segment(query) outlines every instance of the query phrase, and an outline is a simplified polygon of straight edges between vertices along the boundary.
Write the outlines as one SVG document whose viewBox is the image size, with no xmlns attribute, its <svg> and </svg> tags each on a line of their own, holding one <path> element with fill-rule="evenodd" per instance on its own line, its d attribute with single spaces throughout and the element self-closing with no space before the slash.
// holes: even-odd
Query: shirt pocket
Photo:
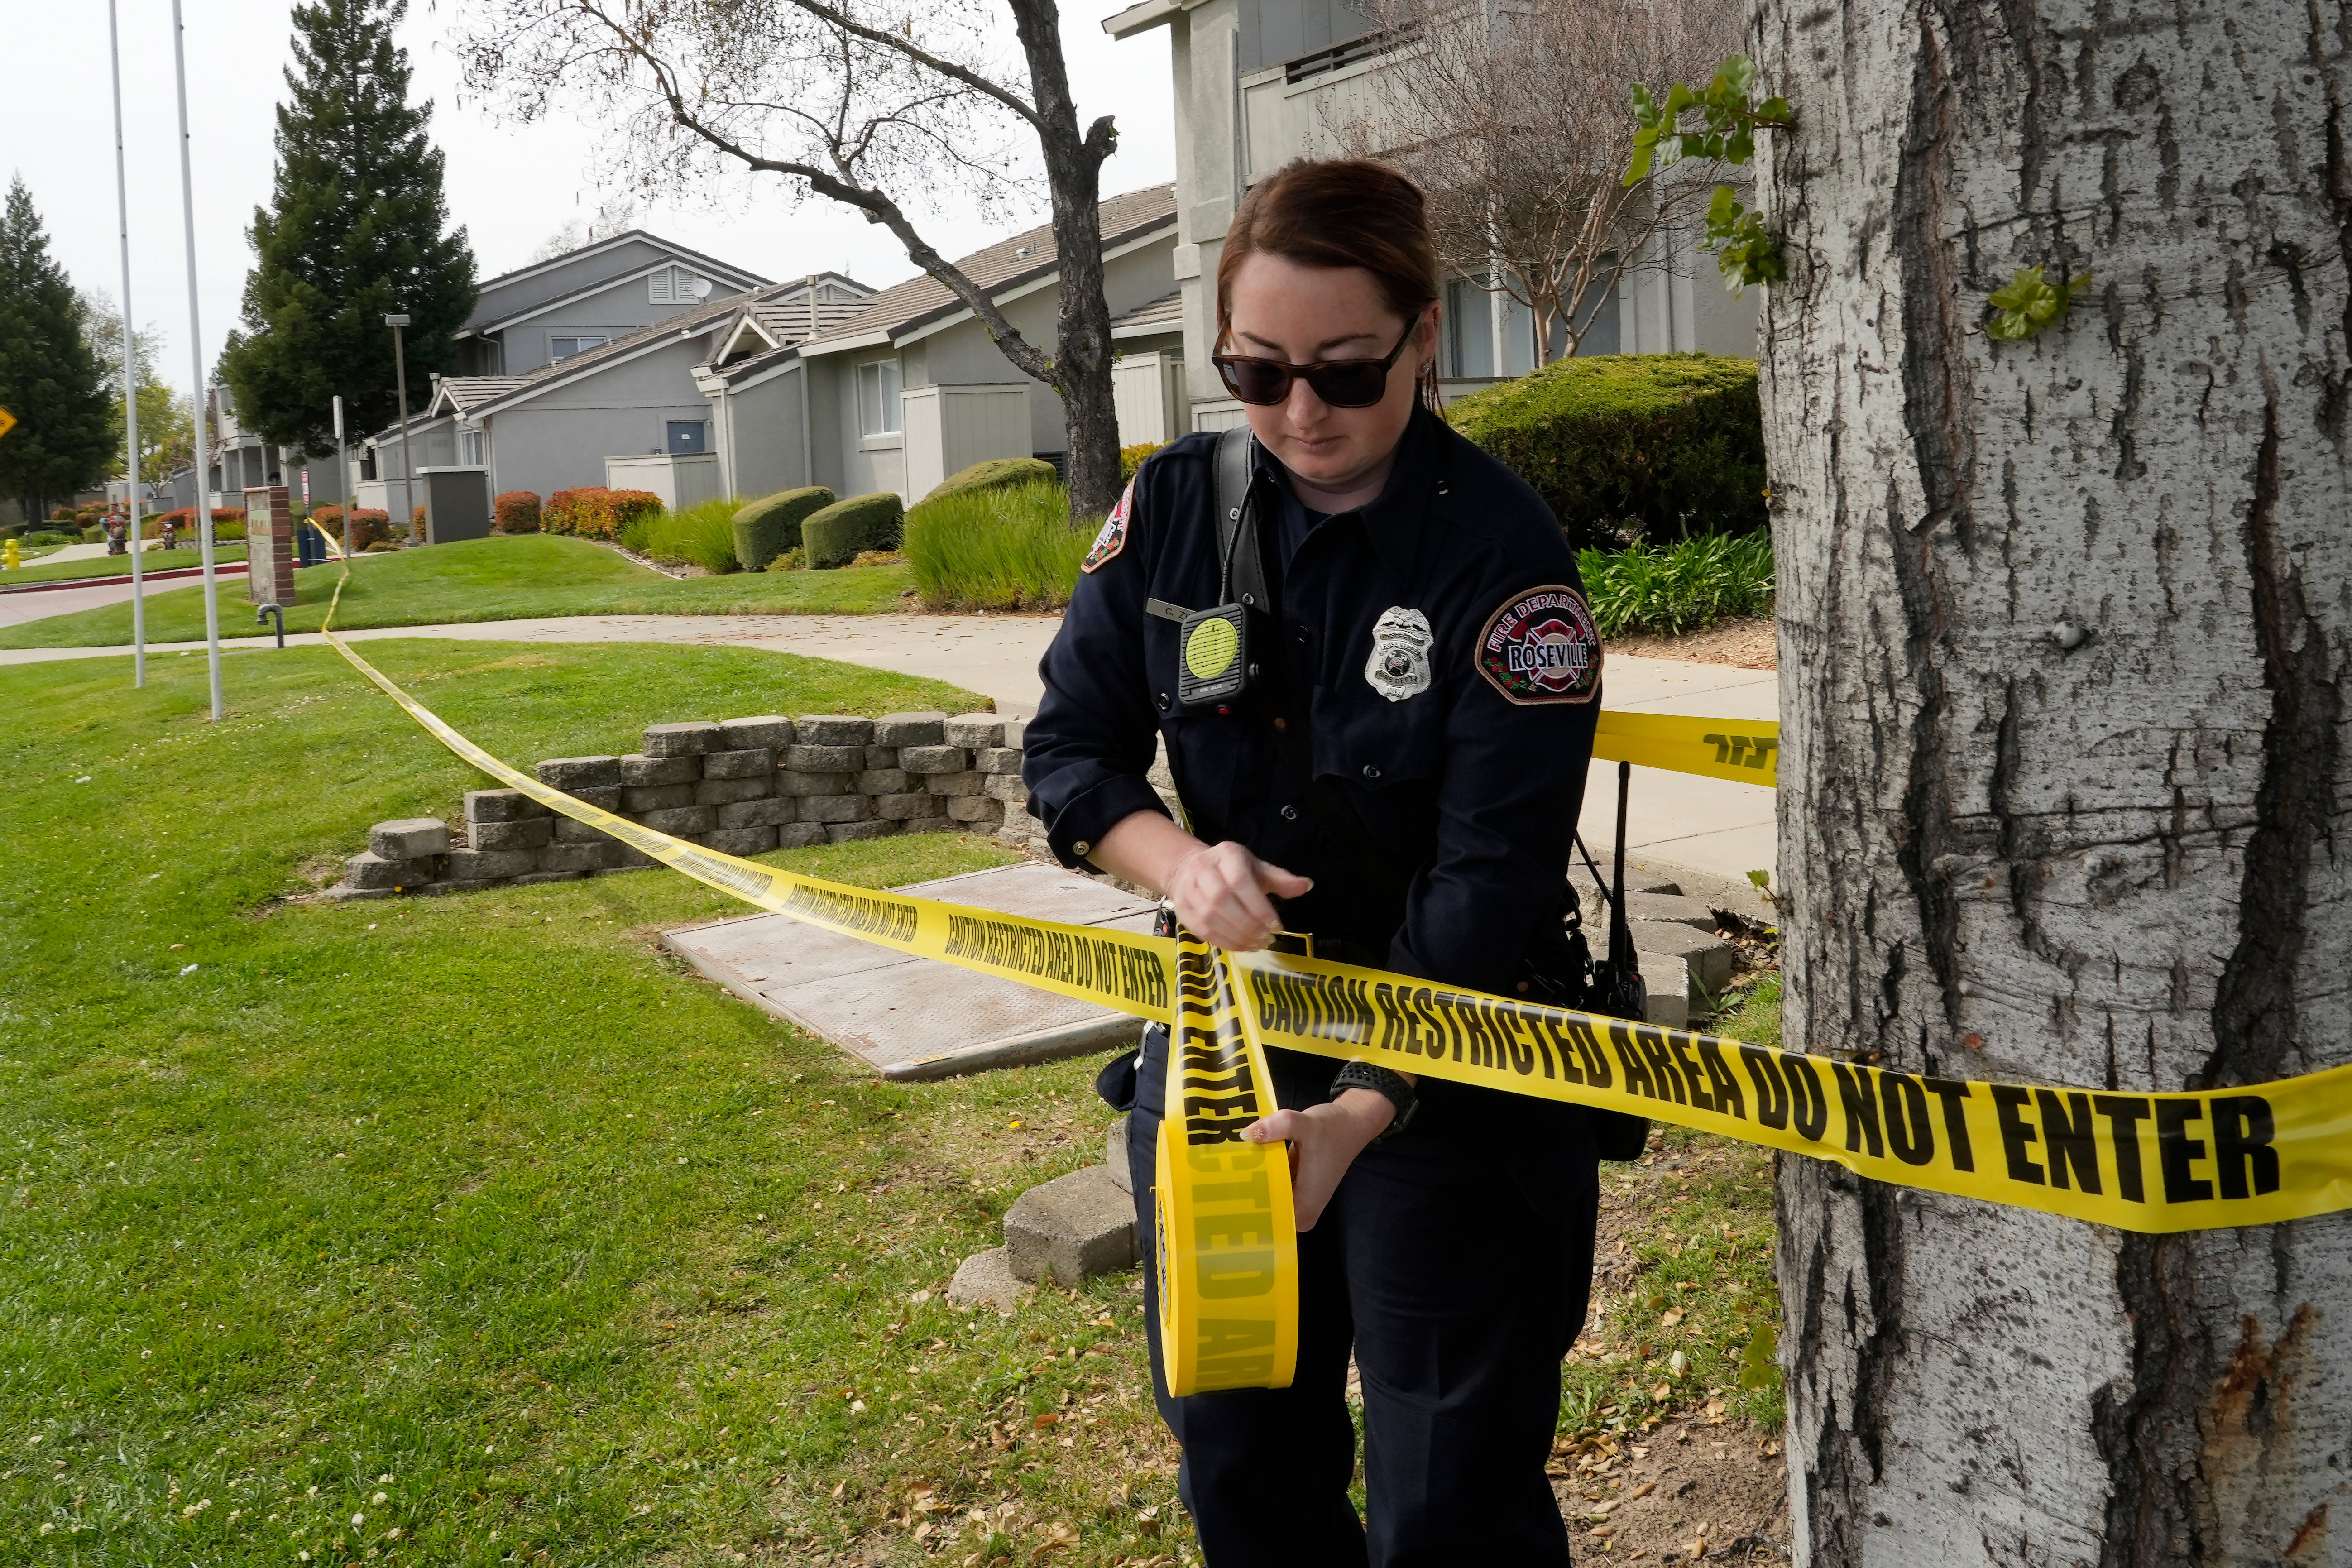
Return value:
<svg viewBox="0 0 2352 1568">
<path fill-rule="evenodd" d="M 1433 786 L 1444 771 L 1446 711 L 1442 696 L 1434 689 L 1401 701 L 1390 701 L 1366 685 L 1360 691 L 1318 685 L 1312 698 L 1313 750 L 1316 776 L 1334 778 L 1381 795 L 1416 785 Z"/>
</svg>

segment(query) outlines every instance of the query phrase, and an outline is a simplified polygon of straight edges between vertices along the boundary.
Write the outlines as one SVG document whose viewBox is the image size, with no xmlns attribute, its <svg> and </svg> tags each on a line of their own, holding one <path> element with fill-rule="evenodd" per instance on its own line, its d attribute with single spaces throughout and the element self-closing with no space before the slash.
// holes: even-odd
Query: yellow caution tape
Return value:
<svg viewBox="0 0 2352 1568">
<path fill-rule="evenodd" d="M 1243 1141 L 1240 1131 L 1275 1107 L 1265 1051 L 1276 1047 L 1663 1121 L 1843 1165 L 1871 1178 L 2153 1234 L 2271 1223 L 2352 1208 L 2352 1066 L 2246 1088 L 2177 1094 L 2133 1093 L 1948 1079 L 1429 984 L 1405 976 L 1270 952 L 1232 954 L 1198 942 L 1053 922 L 825 881 L 699 847 L 585 803 L 503 763 L 430 712 L 328 630 L 328 643 L 459 757 L 558 813 L 595 826 L 653 858 L 751 904 L 869 942 L 1171 1025 L 1165 1112 L 1157 1150 L 1157 1230 L 1164 1368 L 1173 1394 L 1288 1384 L 1297 1353 L 1297 1251 L 1286 1150 Z M 1695 744 L 1669 732 L 1655 744 Z"/>
<path fill-rule="evenodd" d="M 1628 762 L 1639 765 L 1777 788 L 1780 727 L 1775 721 L 1739 721 L 1603 710 L 1599 715 L 1593 751 L 1595 760 Z"/>
</svg>

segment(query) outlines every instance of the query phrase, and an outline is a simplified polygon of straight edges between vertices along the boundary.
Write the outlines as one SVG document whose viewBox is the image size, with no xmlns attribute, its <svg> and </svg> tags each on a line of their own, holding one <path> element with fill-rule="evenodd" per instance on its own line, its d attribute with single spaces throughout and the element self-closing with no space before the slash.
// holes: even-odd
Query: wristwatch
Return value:
<svg viewBox="0 0 2352 1568">
<path fill-rule="evenodd" d="M 1369 1062 L 1358 1060 L 1348 1063 L 1336 1074 L 1330 1088 L 1330 1098 L 1336 1100 L 1348 1088 L 1361 1088 L 1376 1091 L 1390 1100 L 1395 1108 L 1395 1115 L 1388 1127 L 1371 1141 L 1380 1143 L 1404 1131 L 1418 1110 L 1418 1099 L 1412 1085 L 1400 1074 Z"/>
</svg>

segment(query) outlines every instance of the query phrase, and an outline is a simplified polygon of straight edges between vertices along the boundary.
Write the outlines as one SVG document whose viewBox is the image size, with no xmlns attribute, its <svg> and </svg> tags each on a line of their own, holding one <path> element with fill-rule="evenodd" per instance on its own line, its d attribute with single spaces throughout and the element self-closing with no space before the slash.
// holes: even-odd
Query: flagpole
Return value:
<svg viewBox="0 0 2352 1568">
<path fill-rule="evenodd" d="M 128 542 L 131 561 L 134 663 L 134 689 L 144 685 L 143 584 L 139 492 L 141 471 L 137 396 L 139 392 L 132 298 L 117 0 L 108 0 L 118 180 L 118 199 L 122 278 L 121 315 L 122 319 L 123 383 L 126 418 Z"/>
<path fill-rule="evenodd" d="M 209 411 L 199 318 L 198 282 L 185 67 L 181 0 L 173 0 L 174 58 L 177 86 L 192 361 L 194 368 L 195 485 L 199 504 L 198 533 L 201 548 L 211 709 L 215 722 L 223 717 L 222 676 L 213 526 L 214 500 L 206 447 L 207 415 Z"/>
</svg>

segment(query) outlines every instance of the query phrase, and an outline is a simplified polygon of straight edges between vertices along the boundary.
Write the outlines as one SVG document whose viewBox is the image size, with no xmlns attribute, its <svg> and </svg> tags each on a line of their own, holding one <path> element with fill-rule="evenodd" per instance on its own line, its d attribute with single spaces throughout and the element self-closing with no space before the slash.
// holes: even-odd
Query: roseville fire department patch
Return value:
<svg viewBox="0 0 2352 1568">
<path fill-rule="evenodd" d="M 1546 585 L 1514 595 L 1492 615 L 1479 637 L 1475 659 L 1482 673 L 1509 701 L 1524 705 L 1554 702 L 1579 704 L 1592 701 L 1599 689 L 1602 660 L 1599 635 L 1582 595 L 1565 585 Z"/>
<path fill-rule="evenodd" d="M 1134 484 L 1130 480 L 1082 562 L 1081 572 L 1090 574 L 1119 553 L 1126 542 Z"/>
</svg>

